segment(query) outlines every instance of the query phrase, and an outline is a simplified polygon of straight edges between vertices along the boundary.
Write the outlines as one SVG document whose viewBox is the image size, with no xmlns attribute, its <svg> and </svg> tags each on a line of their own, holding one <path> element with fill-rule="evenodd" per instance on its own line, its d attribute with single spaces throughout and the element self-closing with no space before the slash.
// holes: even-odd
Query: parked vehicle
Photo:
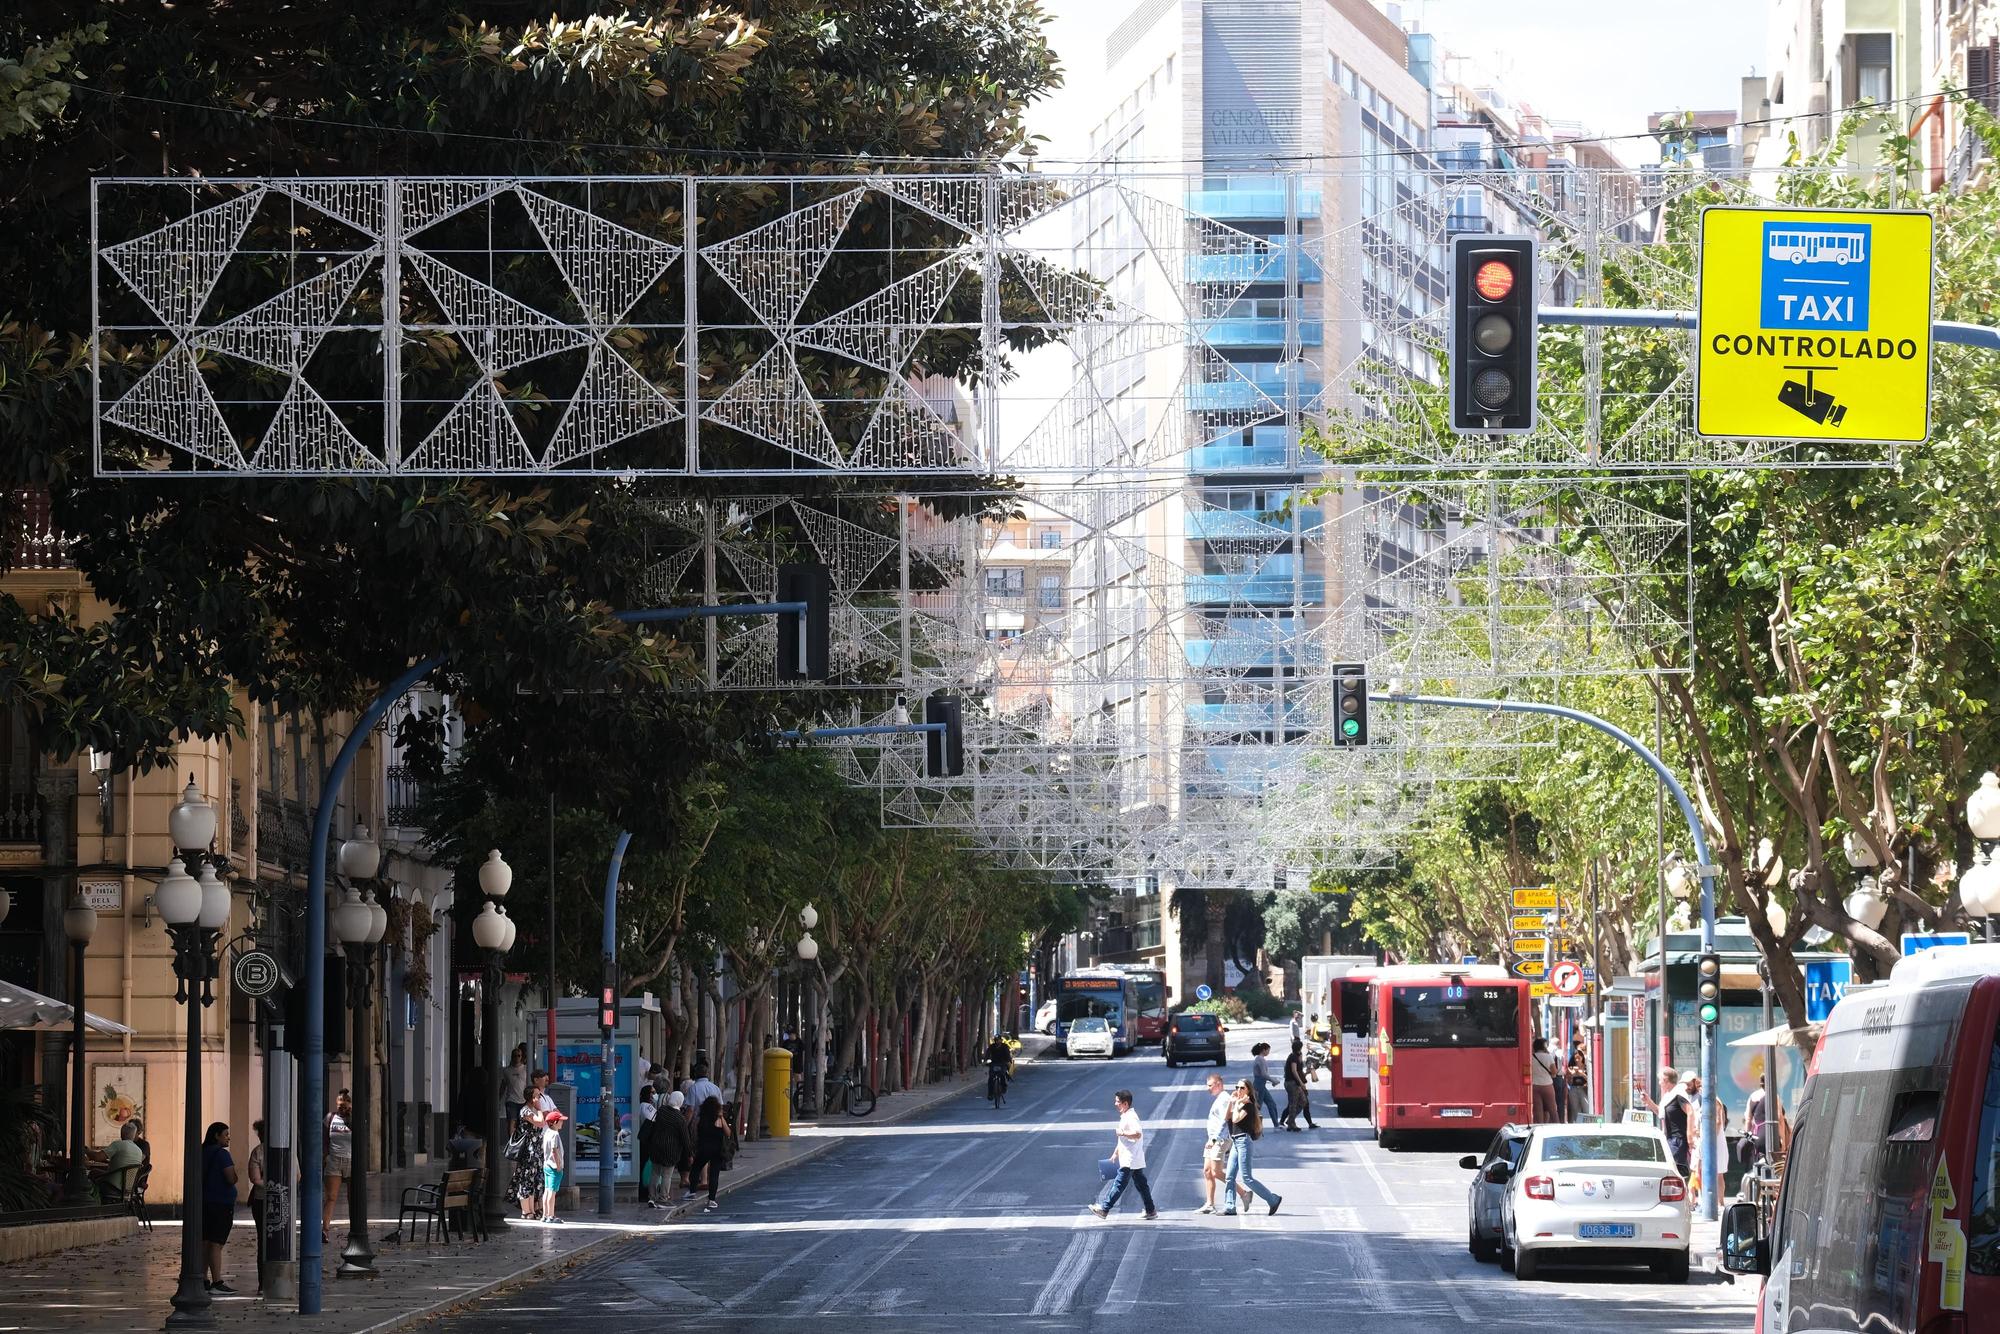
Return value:
<svg viewBox="0 0 2000 1334">
<path fill-rule="evenodd" d="M 1065 1040 L 1065 1055 L 1072 1058 L 1081 1055 L 1100 1055 L 1110 1058 L 1116 1055 L 1116 1035 L 1106 1018 L 1093 1016 L 1073 1020 L 1069 1023 Z"/>
<path fill-rule="evenodd" d="M 1489 1263 L 1498 1259 L 1504 1242 L 1504 1196 L 1519 1162 L 1529 1131 L 1528 1125 L 1508 1124 L 1499 1130 L 1483 1154 L 1465 1156 L 1458 1161 L 1460 1166 L 1475 1173 L 1468 1191 L 1468 1250 L 1476 1260 Z"/>
<path fill-rule="evenodd" d="M 1671 1282 L 1684 1283 L 1689 1275 L 1691 1234 L 1688 1186 L 1673 1162 L 1664 1133 L 1656 1127 L 1631 1124 L 1587 1128 L 1558 1123 L 1530 1127 L 1518 1165 L 1506 1174 L 1501 1265 L 1524 1281 L 1537 1277 L 1544 1262 L 1644 1264 Z"/>
<path fill-rule="evenodd" d="M 1054 1036 L 1056 1032 L 1058 1002 L 1053 996 L 1040 1003 L 1034 1017 L 1034 1028 L 1045 1035 Z"/>
<path fill-rule="evenodd" d="M 1758 1326 L 1769 1334 L 1811 1329 L 2000 1334 L 2000 944 L 1932 948 L 1898 962 L 1887 982 L 1848 989 L 1826 1022 L 1799 1105 L 1770 1234 L 1760 1235 L 1757 1205 L 1734 1204 L 1724 1214 L 1721 1260 L 1726 1271 L 1765 1275 Z"/>
<path fill-rule="evenodd" d="M 1182 1012 L 1169 1021 L 1163 1043 L 1166 1066 L 1172 1068 L 1189 1061 L 1211 1061 L 1218 1066 L 1226 1065 L 1226 1027 L 1216 1015 L 1197 1012 Z"/>
</svg>

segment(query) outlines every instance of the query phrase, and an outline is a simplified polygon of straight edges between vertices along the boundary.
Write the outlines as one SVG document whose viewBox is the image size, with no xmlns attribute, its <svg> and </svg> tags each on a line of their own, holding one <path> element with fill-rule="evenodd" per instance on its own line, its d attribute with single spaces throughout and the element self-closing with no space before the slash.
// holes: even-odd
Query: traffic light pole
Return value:
<svg viewBox="0 0 2000 1334">
<path fill-rule="evenodd" d="M 1615 740 L 1642 759 L 1670 792 L 1682 812 L 1695 850 L 1700 884 L 1701 951 L 1714 952 L 1716 907 L 1715 878 L 1721 869 L 1713 863 L 1696 810 L 1678 778 L 1650 748 L 1613 723 L 1582 710 L 1535 702 L 1370 692 L 1370 702 L 1471 709 L 1550 716 L 1581 723 Z M 1712 1222 L 1719 1219 L 1723 1162 L 1721 1137 L 1713 1114 L 1700 1114 L 1701 1172 L 1701 1219 Z M 1719 1080 L 1719 1046 L 1715 1024 L 1700 1024 L 1700 1070 L 1708 1107 L 1722 1095 Z M 1661 941 L 1661 981 L 1664 1012 L 1666 973 L 1666 939 Z"/>
</svg>

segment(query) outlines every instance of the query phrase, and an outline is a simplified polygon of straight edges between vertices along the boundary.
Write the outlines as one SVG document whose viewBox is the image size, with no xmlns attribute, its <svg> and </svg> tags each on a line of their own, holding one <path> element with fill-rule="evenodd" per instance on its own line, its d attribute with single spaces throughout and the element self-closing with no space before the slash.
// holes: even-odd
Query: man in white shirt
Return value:
<svg viewBox="0 0 2000 1334">
<path fill-rule="evenodd" d="M 1301 1011 L 1294 1010 L 1289 1023 L 1289 1039 L 1295 1042 L 1302 1041 L 1304 1034 L 1304 1017 Z"/>
<path fill-rule="evenodd" d="M 1097 1202 L 1089 1207 L 1099 1219 L 1107 1218 L 1128 1184 L 1135 1184 L 1144 1209 L 1144 1219 L 1153 1220 L 1158 1217 L 1145 1171 L 1144 1130 L 1133 1106 L 1133 1094 L 1128 1090 L 1119 1090 L 1113 1097 L 1119 1114 L 1114 1151 L 1116 1174 L 1105 1186 Z"/>
<path fill-rule="evenodd" d="M 1228 1116 L 1231 1099 L 1221 1075 L 1212 1073 L 1207 1077 L 1206 1088 L 1212 1100 L 1207 1116 L 1203 1157 L 1203 1181 L 1205 1201 L 1198 1213 L 1214 1214 L 1216 1190 L 1224 1179 L 1231 1140 L 1228 1125 Z"/>
<path fill-rule="evenodd" d="M 714 1097 L 722 1101 L 722 1089 L 708 1078 L 708 1068 L 704 1062 L 694 1065 L 691 1078 L 683 1091 L 687 1105 L 697 1116 L 705 1098 Z"/>
</svg>

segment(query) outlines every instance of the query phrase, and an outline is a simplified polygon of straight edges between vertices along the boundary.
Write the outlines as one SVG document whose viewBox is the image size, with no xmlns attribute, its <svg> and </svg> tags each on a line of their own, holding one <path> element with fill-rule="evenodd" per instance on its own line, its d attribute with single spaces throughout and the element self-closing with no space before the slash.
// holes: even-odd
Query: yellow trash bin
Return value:
<svg viewBox="0 0 2000 1334">
<path fill-rule="evenodd" d="M 790 1106 L 792 1054 L 783 1046 L 772 1046 L 763 1051 L 764 1119 L 766 1134 L 772 1138 L 788 1138 L 790 1133 Z"/>
</svg>

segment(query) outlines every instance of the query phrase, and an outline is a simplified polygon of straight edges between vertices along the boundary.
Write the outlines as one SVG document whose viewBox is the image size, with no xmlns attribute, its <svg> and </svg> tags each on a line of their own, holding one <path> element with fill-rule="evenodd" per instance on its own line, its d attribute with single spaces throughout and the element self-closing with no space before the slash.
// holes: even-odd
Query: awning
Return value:
<svg viewBox="0 0 2000 1334">
<path fill-rule="evenodd" d="M 1787 1023 L 1732 1039 L 1727 1045 L 1733 1047 L 1789 1047 L 1806 1050 L 1816 1043 L 1823 1025 L 1814 1023 L 1801 1030 L 1794 1030 Z"/>
<path fill-rule="evenodd" d="M 58 1031 L 70 1029 L 73 1023 L 73 1011 L 70 1005 L 12 983 L 0 981 L 0 1030 L 23 1031 Z M 105 1035 L 120 1036 L 134 1033 L 129 1027 L 85 1011 L 85 1024 L 91 1030 Z"/>
</svg>

